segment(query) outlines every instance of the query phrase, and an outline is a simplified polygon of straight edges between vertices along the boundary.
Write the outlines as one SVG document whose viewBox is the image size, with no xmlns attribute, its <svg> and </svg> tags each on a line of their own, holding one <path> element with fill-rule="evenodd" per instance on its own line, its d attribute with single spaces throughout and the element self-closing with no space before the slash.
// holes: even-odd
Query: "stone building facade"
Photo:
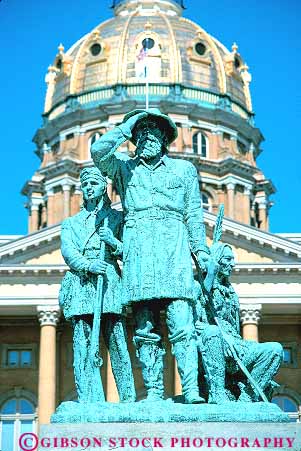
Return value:
<svg viewBox="0 0 301 451">
<path fill-rule="evenodd" d="M 59 314 L 58 291 L 66 267 L 60 253 L 60 221 L 78 212 L 82 201 L 79 186 L 79 173 L 82 168 L 91 165 L 90 146 L 97 138 L 120 122 L 127 111 L 145 107 L 146 83 L 143 76 L 147 64 L 150 105 L 170 115 L 177 124 L 179 137 L 170 150 L 170 155 L 192 161 L 198 170 L 209 243 L 219 203 L 225 204 L 224 240 L 234 247 L 238 263 L 232 279 L 241 299 L 242 332 L 245 338 L 263 341 L 279 341 L 285 346 L 285 362 L 277 378 L 280 387 L 275 400 L 297 420 L 301 403 L 301 289 L 300 278 L 301 234 L 276 236 L 269 232 L 269 211 L 272 205 L 270 197 L 276 190 L 257 165 L 256 160 L 261 150 L 262 134 L 255 125 L 250 92 L 251 75 L 236 44 L 229 50 L 197 24 L 183 16 L 182 1 L 162 0 L 125 0 L 114 2 L 114 16 L 89 32 L 67 51 L 60 45 L 46 76 L 47 86 L 42 126 L 33 137 L 41 165 L 22 189 L 27 198 L 28 220 L 28 236 L 0 236 L 0 275 L 1 279 L 0 312 L 1 337 L 0 406 L 2 430 L 20 432 L 32 427 L 32 422 L 47 423 L 57 403 L 75 397 L 72 362 L 71 329 Z M 173 358 L 168 351 L 165 364 L 165 383 L 167 396 L 180 393 L 181 388 Z M 109 357 L 105 354 L 102 374 L 108 401 L 117 401 L 117 394 L 112 375 Z M 132 342 L 132 320 L 129 314 L 128 323 L 129 340 L 139 399 L 145 395 L 138 363 L 135 358 Z M 118 193 L 110 182 L 109 193 L 116 208 L 120 208 Z M 125 144 L 119 151 L 133 155 L 133 145 Z"/>
</svg>

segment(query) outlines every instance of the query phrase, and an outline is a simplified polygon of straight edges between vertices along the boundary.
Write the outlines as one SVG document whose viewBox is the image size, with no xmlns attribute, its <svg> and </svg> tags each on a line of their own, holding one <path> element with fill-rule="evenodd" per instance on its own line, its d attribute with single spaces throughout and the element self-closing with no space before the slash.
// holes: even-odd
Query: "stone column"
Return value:
<svg viewBox="0 0 301 451">
<path fill-rule="evenodd" d="M 182 134 L 183 146 L 183 150 L 181 150 L 185 153 L 192 153 L 192 131 L 191 127 L 187 124 L 182 124 Z"/>
<path fill-rule="evenodd" d="M 243 215 L 242 222 L 246 224 L 250 225 L 250 219 L 251 215 L 250 208 L 250 193 L 251 195 L 250 188 L 248 187 L 244 187 L 244 196 Z"/>
<path fill-rule="evenodd" d="M 74 192 L 72 198 L 73 199 L 72 202 L 71 215 L 77 214 L 80 209 L 82 202 L 82 198 L 81 185 L 79 181 L 78 183 L 76 183 Z"/>
<path fill-rule="evenodd" d="M 48 189 L 47 192 L 47 226 L 50 226 L 54 224 L 54 193 L 53 189 Z"/>
<path fill-rule="evenodd" d="M 258 325 L 261 315 L 262 304 L 246 304 L 240 306 L 240 310 L 242 327 L 242 334 L 244 339 L 258 342 Z"/>
<path fill-rule="evenodd" d="M 31 207 L 31 213 L 30 228 L 29 232 L 31 233 L 37 231 L 38 229 L 38 216 L 39 206 L 34 204 L 32 204 Z"/>
<path fill-rule="evenodd" d="M 230 138 L 230 149 L 232 154 L 236 154 L 238 153 L 237 140 L 237 136 L 235 135 L 231 135 Z"/>
<path fill-rule="evenodd" d="M 38 230 L 39 224 L 39 211 L 44 202 L 42 197 L 32 193 L 30 205 L 31 212 L 30 231 L 30 232 L 34 232 Z"/>
<path fill-rule="evenodd" d="M 66 218 L 70 216 L 70 195 L 71 185 L 67 183 L 62 186 L 63 192 L 63 214 L 64 218 Z"/>
<path fill-rule="evenodd" d="M 106 368 L 107 372 L 106 379 L 107 383 L 106 390 L 106 398 L 107 402 L 117 402 L 119 401 L 119 397 L 115 381 L 112 370 L 110 358 L 109 351 L 107 351 L 107 366 Z"/>
<path fill-rule="evenodd" d="M 37 308 L 38 318 L 41 326 L 40 335 L 39 371 L 38 394 L 38 412 L 39 424 L 46 424 L 50 423 L 50 416 L 55 412 L 56 398 L 56 326 L 58 322 L 60 314 L 60 310 L 58 306 L 38 306 Z"/>
<path fill-rule="evenodd" d="M 44 226 L 47 225 L 47 209 L 45 204 L 43 204 L 42 211 L 42 227 L 46 227 Z"/>
<path fill-rule="evenodd" d="M 258 202 L 259 213 L 260 229 L 266 231 L 267 229 L 267 207 L 265 199 L 264 201 Z"/>
<path fill-rule="evenodd" d="M 228 183 L 227 186 L 227 191 L 228 209 L 228 217 L 232 218 L 230 219 L 235 219 L 235 210 L 234 206 L 235 194 L 235 184 L 233 183 Z"/>
<path fill-rule="evenodd" d="M 211 142 L 212 142 L 211 146 L 210 151 L 211 158 L 216 159 L 223 158 L 223 155 L 221 155 L 222 150 L 224 145 L 222 137 L 222 132 L 219 130 L 213 130 L 211 134 Z"/>
</svg>

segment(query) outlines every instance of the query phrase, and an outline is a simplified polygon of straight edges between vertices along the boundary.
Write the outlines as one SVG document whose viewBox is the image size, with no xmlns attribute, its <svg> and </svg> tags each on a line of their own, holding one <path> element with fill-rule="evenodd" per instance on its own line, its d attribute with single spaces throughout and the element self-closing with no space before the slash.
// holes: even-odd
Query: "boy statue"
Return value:
<svg viewBox="0 0 301 451">
<path fill-rule="evenodd" d="M 63 280 L 59 297 L 60 305 L 67 320 L 71 320 L 73 329 L 74 373 L 79 402 L 90 402 L 105 401 L 99 369 L 102 359 L 97 359 L 92 344 L 93 329 L 99 325 L 109 352 L 114 376 L 121 401 L 135 401 L 135 390 L 130 359 L 127 347 L 123 316 L 123 307 L 121 291 L 121 273 L 116 259 L 122 255 L 123 247 L 120 239 L 122 231 L 122 213 L 111 208 L 111 202 L 107 195 L 107 181 L 96 167 L 82 169 L 80 174 L 81 188 L 84 200 L 83 207 L 79 213 L 72 217 L 68 218 L 62 223 L 61 242 L 61 250 L 65 261 L 70 268 Z M 97 304 L 101 306 L 98 316 L 94 318 Z M 99 345 L 99 330 L 96 339 L 96 352 Z"/>
</svg>

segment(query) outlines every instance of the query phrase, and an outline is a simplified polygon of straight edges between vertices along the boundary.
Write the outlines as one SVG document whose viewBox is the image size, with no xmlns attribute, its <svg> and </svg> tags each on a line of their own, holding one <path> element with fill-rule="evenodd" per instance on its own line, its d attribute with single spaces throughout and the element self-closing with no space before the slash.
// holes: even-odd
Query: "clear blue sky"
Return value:
<svg viewBox="0 0 301 451">
<path fill-rule="evenodd" d="M 195 21 L 229 48 L 235 40 L 238 44 L 240 53 L 249 66 L 253 79 L 251 90 L 257 125 L 267 140 L 262 144 L 263 152 L 257 161 L 267 177 L 272 179 L 277 189 L 273 199 L 275 203 L 271 213 L 271 232 L 301 232 L 301 204 L 300 200 L 301 184 L 301 160 L 298 140 L 300 133 L 301 106 L 300 95 L 300 69 L 301 41 L 300 36 L 301 2 L 297 0 L 262 0 L 257 2 L 249 0 L 186 0 L 187 9 L 184 14 Z M 52 64 L 60 41 L 64 44 L 66 50 L 77 40 L 99 23 L 111 16 L 111 0 L 1 0 L 0 5 L 0 32 L 1 54 L 0 89 L 1 108 L 0 143 L 2 178 L 0 234 L 25 234 L 27 230 L 27 214 L 24 205 L 25 199 L 20 193 L 21 188 L 39 166 L 39 161 L 34 152 L 35 147 L 31 140 L 36 130 L 40 126 L 46 86 L 44 80 L 48 66 Z"/>
</svg>

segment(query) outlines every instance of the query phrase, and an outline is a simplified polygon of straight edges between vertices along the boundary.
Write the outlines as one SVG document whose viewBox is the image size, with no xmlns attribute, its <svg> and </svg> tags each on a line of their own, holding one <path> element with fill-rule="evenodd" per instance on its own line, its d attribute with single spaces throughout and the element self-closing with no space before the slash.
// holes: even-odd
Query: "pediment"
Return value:
<svg viewBox="0 0 301 451">
<path fill-rule="evenodd" d="M 224 217 L 222 241 L 230 244 L 233 248 L 237 258 L 237 263 L 241 264 L 272 263 L 297 263 L 301 256 L 301 244 L 290 240 L 284 237 L 269 233 L 244 224 L 239 223 Z M 60 252 L 60 237 L 61 225 L 57 224 L 28 235 L 15 239 L 0 245 L 0 265 L 7 265 L 22 264 L 29 265 L 60 265 L 64 263 Z M 207 232 L 208 244 L 211 242 L 216 215 L 208 212 L 204 212 L 204 218 Z M 120 209 L 120 205 L 114 205 L 115 208 Z"/>
</svg>

